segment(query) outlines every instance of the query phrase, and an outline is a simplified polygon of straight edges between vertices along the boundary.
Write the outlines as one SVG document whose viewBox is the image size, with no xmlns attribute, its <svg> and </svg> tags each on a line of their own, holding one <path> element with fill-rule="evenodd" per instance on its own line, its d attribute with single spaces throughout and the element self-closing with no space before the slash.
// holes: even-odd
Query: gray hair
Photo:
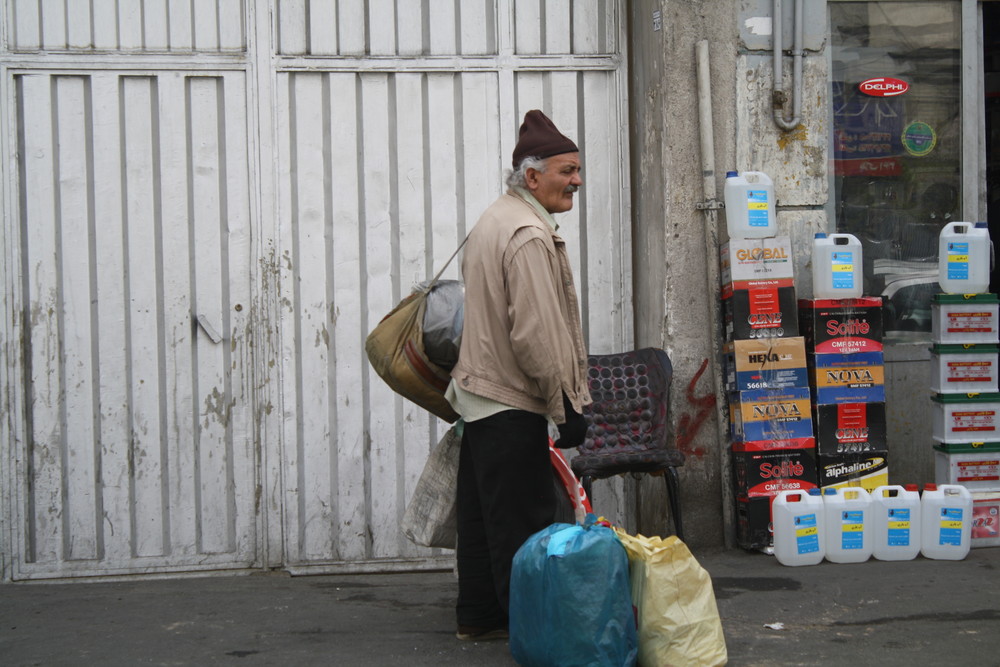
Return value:
<svg viewBox="0 0 1000 667">
<path fill-rule="evenodd" d="M 507 187 L 519 187 L 524 188 L 527 186 L 526 181 L 526 173 L 528 169 L 533 169 L 541 173 L 545 172 L 547 165 L 547 159 L 529 156 L 522 160 L 515 170 L 509 171 L 506 180 Z"/>
</svg>

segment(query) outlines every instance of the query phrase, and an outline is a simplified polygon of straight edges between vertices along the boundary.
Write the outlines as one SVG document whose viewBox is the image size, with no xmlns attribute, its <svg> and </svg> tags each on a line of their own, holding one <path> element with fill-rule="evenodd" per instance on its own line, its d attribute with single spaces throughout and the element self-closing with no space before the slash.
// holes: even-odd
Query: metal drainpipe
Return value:
<svg viewBox="0 0 1000 667">
<path fill-rule="evenodd" d="M 709 51 L 709 44 L 707 40 L 697 42 L 696 48 L 700 144 L 704 201 L 695 206 L 706 213 L 705 243 L 707 292 L 710 296 L 709 320 L 712 333 L 709 337 L 710 349 L 710 369 L 716 401 L 716 418 L 720 448 L 720 468 L 722 484 L 724 541 L 727 548 L 733 548 L 733 537 L 729 528 L 735 525 L 734 508 L 728 451 L 725 445 L 729 442 L 729 423 L 720 365 L 722 350 L 719 294 L 718 239 L 718 210 L 723 206 L 716 198 L 716 188 Z"/>
<path fill-rule="evenodd" d="M 792 54 L 793 58 L 793 114 L 791 120 L 784 117 L 783 108 L 788 98 L 783 88 L 783 64 L 782 41 L 783 16 L 782 11 L 782 0 L 773 0 L 772 34 L 773 56 L 773 85 L 772 98 L 774 123 L 784 131 L 790 131 L 799 125 L 801 115 L 803 39 L 803 0 L 795 0 L 793 21 L 794 29 Z"/>
</svg>

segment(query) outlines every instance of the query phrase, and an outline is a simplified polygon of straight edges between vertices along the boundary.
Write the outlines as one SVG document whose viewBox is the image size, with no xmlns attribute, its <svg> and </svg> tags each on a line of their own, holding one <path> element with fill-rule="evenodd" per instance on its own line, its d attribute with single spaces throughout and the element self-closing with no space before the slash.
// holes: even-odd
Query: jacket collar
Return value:
<svg viewBox="0 0 1000 667">
<path fill-rule="evenodd" d="M 553 231 L 557 231 L 559 227 L 552 215 L 546 210 L 528 190 L 519 186 L 512 186 L 508 192 L 521 198 L 533 208 L 536 212 L 549 226 Z"/>
</svg>

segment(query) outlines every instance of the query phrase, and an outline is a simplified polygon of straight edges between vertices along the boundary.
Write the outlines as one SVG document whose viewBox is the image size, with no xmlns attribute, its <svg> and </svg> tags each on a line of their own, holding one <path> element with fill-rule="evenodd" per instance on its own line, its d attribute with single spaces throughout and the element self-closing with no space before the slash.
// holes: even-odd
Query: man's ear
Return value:
<svg viewBox="0 0 1000 667">
<path fill-rule="evenodd" d="M 528 168 L 525 172 L 525 182 L 526 186 L 529 191 L 533 191 L 537 187 L 539 179 L 539 172 L 532 168 Z"/>
</svg>

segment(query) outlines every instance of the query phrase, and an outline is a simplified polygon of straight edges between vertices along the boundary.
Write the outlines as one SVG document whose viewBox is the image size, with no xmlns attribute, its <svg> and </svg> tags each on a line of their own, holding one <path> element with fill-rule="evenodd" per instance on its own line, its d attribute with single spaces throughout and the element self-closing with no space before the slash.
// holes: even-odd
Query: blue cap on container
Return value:
<svg viewBox="0 0 1000 667">
<path fill-rule="evenodd" d="M 808 490 L 808 494 L 812 496 L 820 496 L 821 492 L 819 488 L 811 488 Z"/>
<path fill-rule="evenodd" d="M 827 238 L 827 234 L 822 232 L 816 232 L 814 238 L 818 239 L 823 238 Z"/>
<path fill-rule="evenodd" d="M 986 222 L 976 222 L 975 224 L 975 228 L 988 228 L 988 223 Z"/>
<path fill-rule="evenodd" d="M 730 178 L 738 176 L 738 172 L 736 171 L 727 171 L 726 176 L 726 178 Z"/>
<path fill-rule="evenodd" d="M 824 495 L 834 495 L 838 494 L 836 489 L 831 487 L 832 488 L 827 488 L 823 489 Z"/>
</svg>

